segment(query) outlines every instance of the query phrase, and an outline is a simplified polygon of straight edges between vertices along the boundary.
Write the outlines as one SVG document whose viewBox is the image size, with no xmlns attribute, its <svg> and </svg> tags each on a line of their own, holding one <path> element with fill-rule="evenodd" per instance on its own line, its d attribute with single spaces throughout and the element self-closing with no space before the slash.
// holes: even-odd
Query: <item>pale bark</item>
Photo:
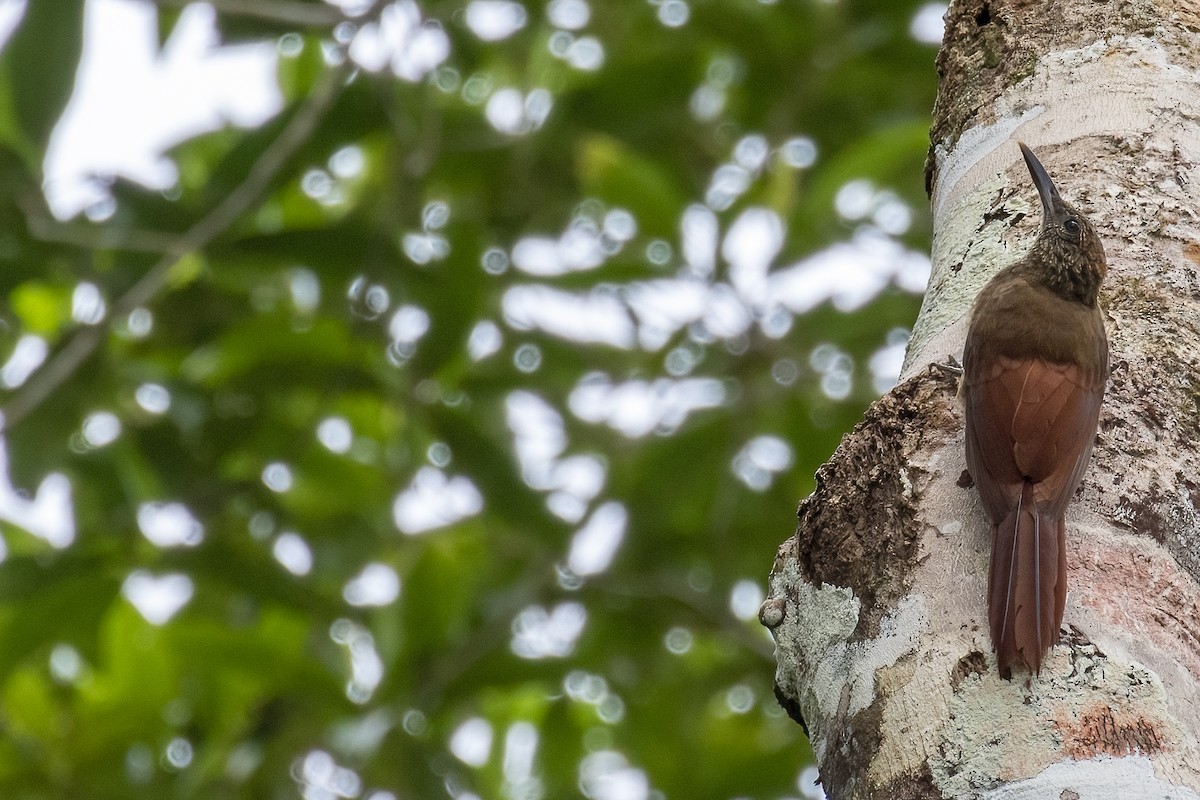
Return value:
<svg viewBox="0 0 1200 800">
<path fill-rule="evenodd" d="M 831 798 L 1200 798 L 1200 179 L 1200 4 L 1193 2 L 973 2 L 951 4 L 942 54 L 929 174 L 934 220 L 933 275 L 906 361 L 903 383 L 875 404 L 818 475 L 818 489 L 802 503 L 797 533 L 780 548 L 761 618 L 777 637 L 779 699 L 807 728 Z M 987 630 L 985 597 L 990 529 L 974 489 L 960 485 L 965 465 L 957 379 L 929 364 L 960 356 L 971 300 L 994 271 L 1019 257 L 1038 229 L 1040 206 L 1014 141 L 1032 145 L 1067 200 L 1085 212 L 1103 238 L 1111 271 L 1101 295 L 1114 364 L 1090 469 L 1067 515 L 1069 588 L 1062 643 L 1051 650 L 1038 677 L 1017 670 L 1010 682 L 999 678 Z"/>
</svg>

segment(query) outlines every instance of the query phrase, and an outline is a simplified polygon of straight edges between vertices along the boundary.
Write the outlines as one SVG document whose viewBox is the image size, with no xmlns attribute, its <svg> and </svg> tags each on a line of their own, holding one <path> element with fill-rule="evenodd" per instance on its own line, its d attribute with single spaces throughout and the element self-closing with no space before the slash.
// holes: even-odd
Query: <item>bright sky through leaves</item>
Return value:
<svg viewBox="0 0 1200 800">
<path fill-rule="evenodd" d="M 0 792 L 35 798 L 47 770 L 95 798 L 224 791 L 232 796 L 521 798 L 816 797 L 801 731 L 771 699 L 771 640 L 755 621 L 770 560 L 816 467 L 873 398 L 893 385 L 928 271 L 928 217 L 920 181 L 942 5 L 914 3 L 830 4 L 472 0 L 370 3 L 187 4 L 86 0 L 81 51 L 64 28 L 73 0 L 35 34 L 20 28 L 0 83 L 24 125 L 0 126 L 9 229 L 0 243 L 6 307 L 0 310 L 0 383 L 9 401 L 37 384 L 81 331 L 100 344 L 0 442 L 0 564 L 0 708 L 23 758 L 0 762 Z M 323 74 L 354 64 L 251 207 L 170 266 L 163 286 L 132 304 L 121 299 L 171 246 L 281 147 L 277 137 L 321 98 Z M 0 0 L 0 35 L 41 6 Z M 38 133 L 30 97 L 62 115 Z M 21 192 L 41 185 L 47 208 Z"/>
</svg>

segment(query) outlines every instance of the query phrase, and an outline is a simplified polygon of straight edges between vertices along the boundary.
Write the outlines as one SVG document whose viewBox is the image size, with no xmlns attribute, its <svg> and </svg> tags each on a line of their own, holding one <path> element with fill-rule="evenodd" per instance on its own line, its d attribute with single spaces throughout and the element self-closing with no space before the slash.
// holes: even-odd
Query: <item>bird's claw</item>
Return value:
<svg viewBox="0 0 1200 800">
<path fill-rule="evenodd" d="M 931 367 L 938 369 L 945 373 L 959 378 L 963 373 L 963 366 L 958 360 L 952 356 L 947 356 L 947 362 L 932 362 Z"/>
</svg>

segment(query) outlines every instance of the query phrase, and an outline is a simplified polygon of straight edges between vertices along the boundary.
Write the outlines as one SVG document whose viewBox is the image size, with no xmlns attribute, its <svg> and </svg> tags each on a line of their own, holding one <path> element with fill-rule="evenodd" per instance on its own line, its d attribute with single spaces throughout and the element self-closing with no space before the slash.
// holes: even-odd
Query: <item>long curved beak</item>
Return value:
<svg viewBox="0 0 1200 800">
<path fill-rule="evenodd" d="M 1044 215 L 1049 218 L 1057 211 L 1061 210 L 1062 200 L 1054 184 L 1043 166 L 1028 146 L 1017 141 L 1042 203 Z"/>
</svg>

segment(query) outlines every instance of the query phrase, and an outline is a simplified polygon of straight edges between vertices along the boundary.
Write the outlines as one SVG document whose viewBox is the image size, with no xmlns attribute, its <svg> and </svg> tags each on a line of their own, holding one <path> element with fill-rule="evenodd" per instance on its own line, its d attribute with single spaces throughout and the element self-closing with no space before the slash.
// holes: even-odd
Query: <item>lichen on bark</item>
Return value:
<svg viewBox="0 0 1200 800">
<path fill-rule="evenodd" d="M 804 578 L 816 585 L 826 584 L 847 587 L 864 603 L 855 635 L 860 638 L 878 636 L 880 619 L 904 591 L 907 570 L 913 559 L 918 530 L 915 523 L 920 469 L 913 466 L 912 454 L 931 437 L 939 437 L 959 424 L 952 406 L 956 383 L 950 374 L 934 368 L 910 379 L 874 403 L 857 426 L 846 435 L 830 460 L 816 473 L 816 490 L 799 506 L 797 531 L 784 547 L 795 550 Z"/>
</svg>

